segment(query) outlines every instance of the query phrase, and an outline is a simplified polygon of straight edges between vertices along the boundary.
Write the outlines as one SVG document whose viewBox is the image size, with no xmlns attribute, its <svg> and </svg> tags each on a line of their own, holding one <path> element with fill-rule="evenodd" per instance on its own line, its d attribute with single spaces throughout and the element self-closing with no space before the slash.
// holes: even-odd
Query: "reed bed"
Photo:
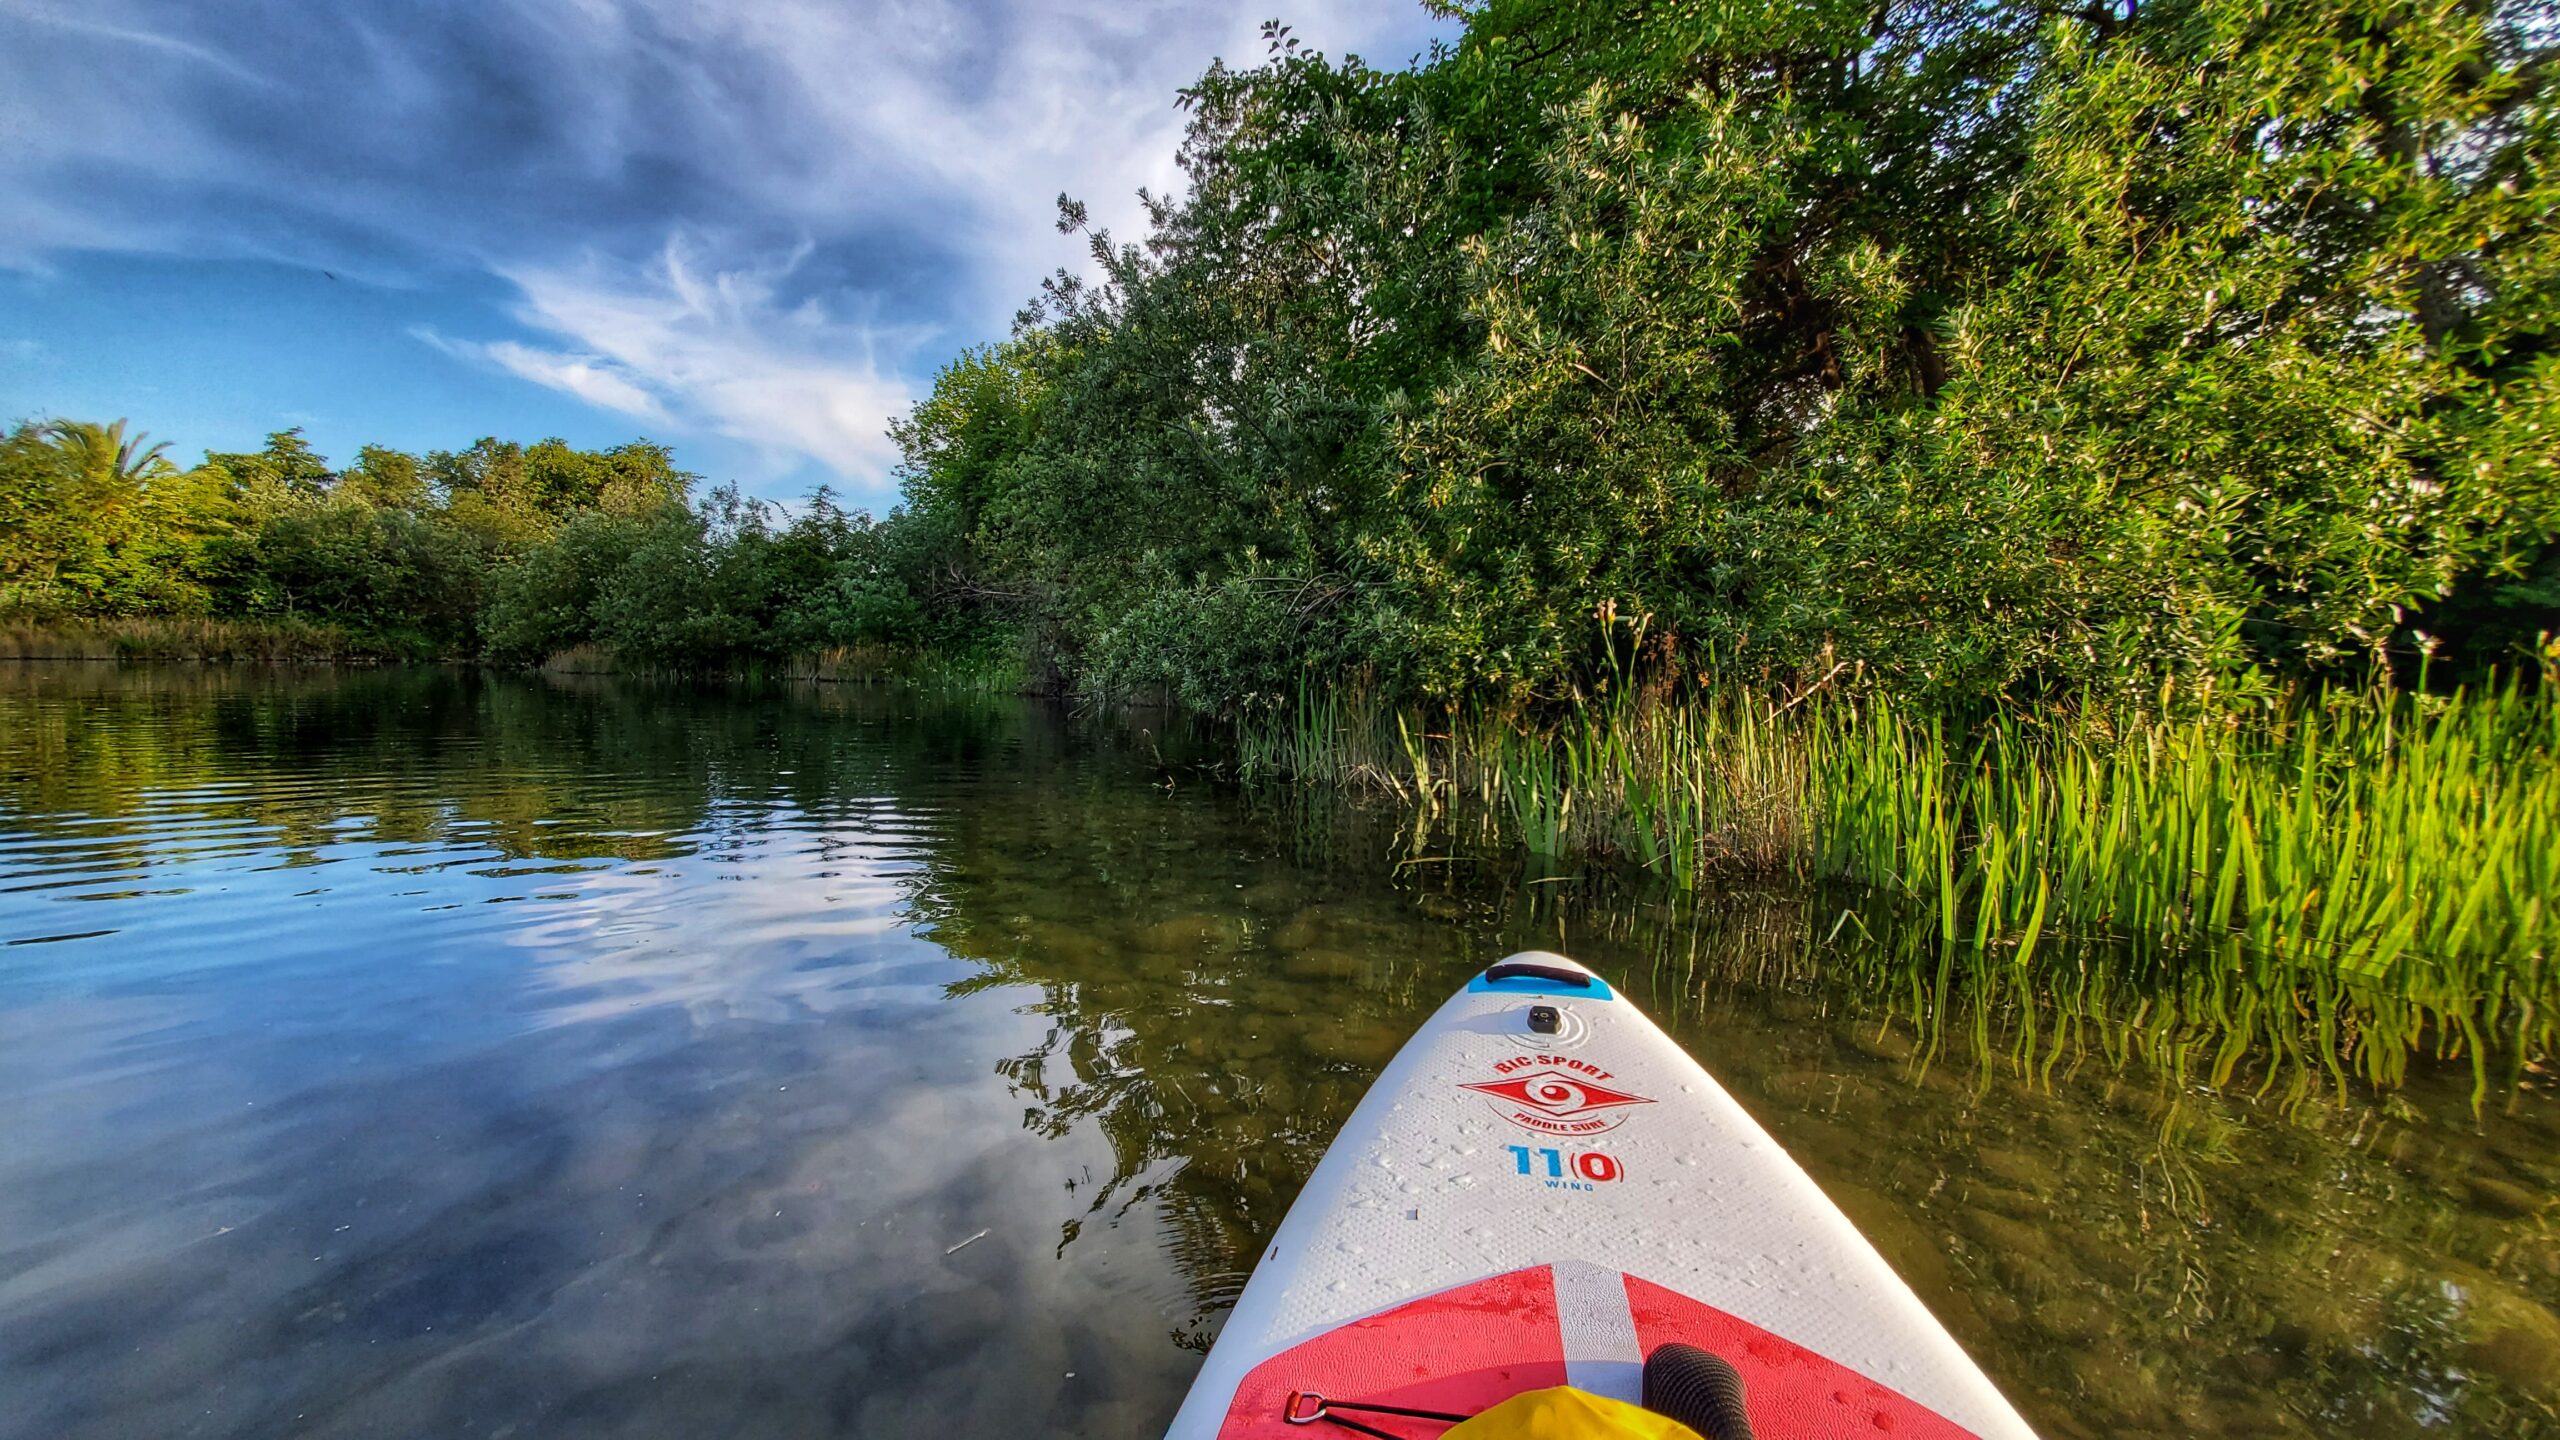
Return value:
<svg viewBox="0 0 2560 1440">
<path fill-rule="evenodd" d="M 792 656 L 778 664 L 780 677 L 831 683 L 895 683 L 938 690 L 1007 695 L 1025 693 L 1029 686 L 1027 667 L 1019 654 L 988 652 L 941 653 L 912 647 L 868 644 L 838 647 Z"/>
<path fill-rule="evenodd" d="M 2063 718 L 2004 715 L 1965 730 L 1876 701 L 1827 701 L 1784 710 L 1740 692 L 1604 702 L 1550 725 L 1483 712 L 1424 720 L 1336 694 L 1310 694 L 1284 716 L 1244 731 L 1246 773 L 1383 788 L 1449 825 L 1521 845 L 1539 858 L 1620 857 L 1687 890 L 1734 870 L 1853 881 L 1885 894 L 1947 954 L 2047 975 L 2066 941 L 2077 974 L 2048 977 L 2138 1006 L 2147 986 L 2180 1014 L 2236 1039 L 2209 1067 L 2219 1079 L 2258 1042 L 2305 1045 L 2375 1081 L 2391 1081 L 2419 1043 L 2483 1066 L 2492 1050 L 2521 1061 L 2554 1052 L 2560 930 L 2560 699 L 2547 689 L 2512 686 L 2443 696 L 2332 690 L 2254 715 L 2158 716 L 2081 707 Z M 2141 960 L 2090 974 L 2089 941 Z"/>
<path fill-rule="evenodd" d="M 893 685 L 937 695 L 1004 697 L 1035 693 L 1020 655 L 998 652 L 972 652 L 950 655 L 910 647 L 874 646 L 838 647 L 777 657 L 755 657 L 726 663 L 710 669 L 689 669 L 636 661 L 591 641 L 551 653 L 537 668 L 552 675 L 599 675 L 637 678 L 815 682 L 820 684 Z"/>
<path fill-rule="evenodd" d="M 0 619 L 0 659 L 47 661 L 183 661 L 273 663 L 349 663 L 384 659 L 387 651 L 336 628 L 295 622 L 239 621 L 194 617 L 131 617 L 57 620 Z"/>
</svg>

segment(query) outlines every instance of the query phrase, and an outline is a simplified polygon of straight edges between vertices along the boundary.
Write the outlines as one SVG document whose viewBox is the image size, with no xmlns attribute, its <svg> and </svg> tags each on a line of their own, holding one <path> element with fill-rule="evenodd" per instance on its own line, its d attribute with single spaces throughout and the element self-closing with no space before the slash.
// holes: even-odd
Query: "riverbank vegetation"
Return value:
<svg viewBox="0 0 2560 1440">
<path fill-rule="evenodd" d="M 528 447 L 486 438 L 467 450 L 415 456 L 368 445 L 351 466 L 336 470 L 295 432 L 278 433 L 256 454 L 212 454 L 185 470 L 123 423 L 23 422 L 0 445 L 0 655 L 22 658 L 265 660 L 463 659 L 663 671 L 937 675 L 961 669 L 1002 684 L 1021 669 L 1004 636 L 967 611 L 930 617 L 900 570 L 904 533 L 815 494 L 788 516 L 724 486 L 697 496 L 700 478 L 676 468 L 669 448 L 645 442 L 585 452 L 551 439 Z"/>
<path fill-rule="evenodd" d="M 1513 843 L 1548 864 L 1606 855 L 1693 891 L 1708 877 L 1849 881 L 1903 908 L 1905 929 L 1937 946 L 1939 964 L 2105 991 L 2080 1009 L 2104 1013 L 2124 977 L 2052 965 L 2053 953 L 2204 957 L 2213 1032 L 2234 1042 L 2213 1062 L 2220 1079 L 2260 1039 L 2383 1081 L 2398 1078 L 2417 1045 L 2469 1060 L 2485 1084 L 2493 1059 L 2560 1052 L 2560 706 L 2547 691 L 2514 686 L 2477 695 L 2334 689 L 2304 703 L 2247 714 L 2080 706 L 2059 717 L 1996 716 L 1971 729 L 1885 701 L 1818 700 L 1788 711 L 1735 691 L 1615 699 L 1550 727 L 1479 709 L 1425 718 L 1324 695 L 1243 733 L 1245 767 L 1395 794 L 1416 819 L 1399 863 L 1430 866 Z"/>
<path fill-rule="evenodd" d="M 2176 695 L 2238 701 L 2439 652 L 2440 671 L 2545 663 L 2554 611 L 2555 445 L 2553 113 L 2545 94 L 2548 28 L 2494 7 L 2188 2 L 2061 12 L 1945 5 L 1660 7 L 1503 0 L 1467 7 L 1465 36 L 1412 73 L 1314 56 L 1277 29 L 1260 68 L 1214 70 L 1189 92 L 1188 194 L 1155 203 L 1139 243 L 1091 235 L 1092 276 L 1055 279 L 1014 339 L 956 362 L 904 427 L 911 512 L 949 546 L 942 570 L 1036 628 L 1095 687 L 1162 687 L 1203 708 L 1286 704 L 1306 676 L 1364 672 L 1388 693 L 1570 712 L 1620 669 L 1793 690 L 1826 679 L 1934 706 L 2034 706 Z"/>
<path fill-rule="evenodd" d="M 1389 695 L 1569 711 L 1622 669 L 1776 688 L 1823 682 L 1932 705 L 2044 707 L 2172 694 L 2240 701 L 2435 655 L 2439 675 L 2549 665 L 2560 620 L 2560 318 L 2551 26 L 2533 6 L 2214 0 L 2061 10 L 1908 3 L 1671 9 L 1606 0 L 1486 0 L 1454 7 L 1464 31 L 1403 72 L 1313 53 L 1274 25 L 1260 65 L 1214 67 L 1186 92 L 1185 193 L 1149 198 L 1141 237 L 1087 233 L 1089 270 L 1050 281 L 1009 339 L 959 356 L 896 430 L 904 502 L 880 521 L 817 498 L 786 516 L 723 488 L 700 497 L 663 446 L 479 445 L 417 457 L 372 447 L 336 470 L 293 435 L 183 471 L 109 426 L 23 425 L 7 439 L 2 603 L 23 612 L 310 618 L 418 648 L 522 660 L 580 643 L 670 668 L 1007 629 L 1086 690 L 1166 692 L 1209 711 L 1276 709 L 1310 679 L 1358 671 Z M 1089 232 L 1087 208 L 1062 196 L 1061 228 Z"/>
<path fill-rule="evenodd" d="M 480 445 L 419 458 L 371 449 L 334 471 L 292 435 L 183 471 L 109 426 L 23 424 L 0 451 L 0 607 L 38 621 L 139 615 L 325 625 L 392 653 L 731 671 L 888 656 L 1108 695 L 1157 695 L 1238 721 L 1248 772 L 1377 781 L 1432 817 L 1467 807 L 1539 853 L 1620 855 L 1687 885 L 1719 864 L 1851 877 L 1913 897 L 1952 941 L 2025 955 L 2058 929 L 2184 946 L 2239 940 L 2263 963 L 2377 984 L 2427 1007 L 2459 1045 L 2484 1015 L 2549 1049 L 2560 567 L 2560 146 L 2548 11 L 2494 0 L 2183 0 L 2059 9 L 1937 3 L 1664 7 L 1611 0 L 1480 0 L 1451 7 L 1463 31 L 1407 71 L 1317 54 L 1274 25 L 1258 65 L 1216 65 L 1185 93 L 1184 192 L 1146 198 L 1142 236 L 1105 235 L 1072 196 L 1058 210 L 1090 264 L 1049 281 L 1008 338 L 959 356 L 900 421 L 902 504 L 879 519 L 816 497 L 786 513 L 693 481 L 661 446 Z"/>
<path fill-rule="evenodd" d="M 18 619 L 0 623 L 0 660 L 257 663 L 364 663 L 387 658 L 379 645 L 334 627 L 287 621 L 249 622 L 198 617 L 137 616 L 114 618 L 83 617 L 42 621 Z"/>
</svg>

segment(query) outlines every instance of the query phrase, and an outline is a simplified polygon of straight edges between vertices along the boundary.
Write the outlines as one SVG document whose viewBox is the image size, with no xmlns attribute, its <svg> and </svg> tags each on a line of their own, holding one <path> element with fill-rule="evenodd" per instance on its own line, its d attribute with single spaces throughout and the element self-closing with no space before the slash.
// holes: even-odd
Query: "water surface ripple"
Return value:
<svg viewBox="0 0 2560 1440">
<path fill-rule="evenodd" d="M 2167 1078 L 2101 1022 L 2059 1027 L 2029 1004 L 1938 996 L 1819 894 L 1724 895 L 1705 906 L 1601 882 L 1515 873 L 1492 855 L 1399 869 L 1391 819 L 1254 798 L 1207 783 L 1161 723 L 845 689 L 709 690 L 395 672 L 351 674 L 21 667 L 0 679 L 0 1436 L 1146 1436 L 1160 1431 L 1245 1273 L 1333 1130 L 1408 1030 L 1474 965 L 1523 944 L 1563 945 L 1623 982 L 1796 1151 L 2048 1435 L 2560 1435 L 2560 1104 L 2538 1072 L 2472 1111 L 2466 1070 L 2425 1066 L 2407 1091 L 2283 1103 Z"/>
</svg>

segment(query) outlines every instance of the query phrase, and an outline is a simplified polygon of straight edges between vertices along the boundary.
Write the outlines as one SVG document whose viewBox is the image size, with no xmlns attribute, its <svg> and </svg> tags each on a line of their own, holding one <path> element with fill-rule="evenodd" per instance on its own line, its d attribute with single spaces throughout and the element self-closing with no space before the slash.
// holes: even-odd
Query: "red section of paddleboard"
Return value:
<svg viewBox="0 0 2560 1440">
<path fill-rule="evenodd" d="M 1727 1360 L 1743 1377 L 1747 1407 L 1755 1433 L 1764 1440 L 1834 1440 L 1838 1437 L 1893 1435 L 1900 1440 L 1976 1440 L 1972 1433 L 1886 1386 L 1727 1313 L 1656 1284 L 1627 1275 L 1625 1285 L 1641 1353 L 1649 1356 L 1664 1343 L 1689 1343 Z"/>
<path fill-rule="evenodd" d="M 1266 1360 L 1241 1381 L 1219 1432 L 1220 1440 L 1304 1440 L 1310 1431 L 1284 1423 L 1283 1408 L 1291 1392 L 1311 1392 L 1336 1400 L 1377 1402 L 1470 1415 L 1523 1391 L 1566 1384 L 1564 1353 L 1552 1272 L 1545 1266 L 1511 1272 L 1447 1290 L 1336 1327 Z M 1398 1421 L 1418 1436 L 1434 1435 L 1440 1427 L 1431 1422 Z"/>
</svg>

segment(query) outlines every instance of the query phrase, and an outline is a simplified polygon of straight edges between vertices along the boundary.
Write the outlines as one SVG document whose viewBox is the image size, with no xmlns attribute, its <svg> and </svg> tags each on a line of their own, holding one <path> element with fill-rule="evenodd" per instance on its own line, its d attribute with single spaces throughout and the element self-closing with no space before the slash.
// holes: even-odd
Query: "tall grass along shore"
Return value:
<svg viewBox="0 0 2560 1440">
<path fill-rule="evenodd" d="M 2170 717 L 2092 707 L 2034 721 L 2007 714 L 1965 731 L 1881 701 L 1815 701 L 1789 708 L 1734 691 L 1615 701 L 1545 726 L 1482 710 L 1428 718 L 1330 694 L 1309 694 L 1292 710 L 1243 727 L 1244 774 L 1383 790 L 1456 832 L 1515 842 L 1549 861 L 1586 856 L 1641 867 L 1686 890 L 1726 874 L 1771 872 L 1856 882 L 1899 900 L 1948 955 L 2029 970 L 2060 941 L 2109 941 L 2123 954 L 2249 977 L 2250 1005 L 2289 1003 L 2308 1015 L 2321 1060 L 2383 1083 L 2398 1078 L 2413 1047 L 2466 1058 L 2485 1081 L 2493 1061 L 2517 1066 L 2554 1050 L 2560 896 L 2560 702 L 2547 687 L 2510 686 L 2438 696 L 2386 690 L 2328 691 L 2253 713 Z"/>
<path fill-rule="evenodd" d="M 54 619 L 0 618 L 0 661 L 185 661 L 281 663 L 357 663 L 416 658 L 336 626 L 273 620 L 237 620 L 202 617 L 154 616 Z"/>
</svg>

